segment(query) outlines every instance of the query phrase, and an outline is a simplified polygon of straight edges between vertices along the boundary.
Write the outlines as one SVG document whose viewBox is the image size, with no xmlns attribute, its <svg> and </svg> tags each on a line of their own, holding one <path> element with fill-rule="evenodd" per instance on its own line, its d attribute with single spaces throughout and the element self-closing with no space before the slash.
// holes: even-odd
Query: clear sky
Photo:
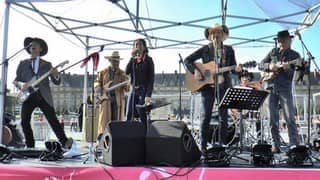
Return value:
<svg viewBox="0 0 320 180">
<path fill-rule="evenodd" d="M 39 16 L 23 11 L 23 9 L 13 5 L 10 10 L 8 46 L 8 56 L 10 56 L 23 47 L 23 39 L 29 36 L 42 38 L 46 40 L 49 46 L 49 52 L 44 58 L 55 64 L 67 59 L 72 63 L 84 58 L 86 56 L 85 49 L 81 46 L 77 40 L 70 36 L 58 34 L 45 25 L 38 23 L 38 21 L 43 22 Z M 187 21 L 212 16 L 220 15 L 220 0 L 140 0 L 141 4 L 140 11 L 140 16 L 175 21 Z M 60 3 L 35 3 L 36 6 L 51 13 L 56 13 L 61 16 L 77 18 L 97 22 L 115 19 L 122 17 L 127 18 L 127 16 L 115 6 L 108 2 L 103 0 L 78 0 L 73 2 L 72 6 L 58 5 Z M 269 2 L 271 6 L 263 11 L 254 3 L 262 0 L 229 0 L 228 11 L 228 15 L 234 15 L 256 17 L 266 17 L 266 13 L 278 16 L 283 14 L 298 11 L 294 7 L 290 8 L 280 5 L 287 2 L 286 0 L 269 0 L 264 2 Z M 235 26 L 254 21 L 243 20 L 236 18 L 228 18 L 226 23 L 230 28 L 230 37 L 255 38 L 263 36 L 275 35 L 278 31 L 289 28 L 275 23 L 262 23 L 258 25 L 250 26 L 243 28 L 231 29 Z M 157 73 L 163 72 L 172 73 L 178 69 L 179 52 L 184 58 L 198 47 L 183 49 L 176 49 L 172 48 L 168 49 L 150 50 L 150 54 L 153 58 L 155 62 L 155 68 Z M 236 57 L 238 62 L 242 62 L 250 60 L 255 60 L 260 61 L 272 47 L 272 44 L 251 43 L 234 46 Z M 193 28 L 183 26 L 169 29 L 154 31 L 153 35 L 157 36 L 174 37 L 179 39 L 194 40 L 203 38 L 203 29 Z M 319 37 L 319 22 L 302 32 L 302 38 L 318 64 L 320 64 Z M 102 32 L 97 29 L 85 30 L 102 35 L 107 38 L 112 37 L 120 40 L 129 39 L 134 39 L 141 36 L 126 32 L 117 32 L 112 30 Z M 13 58 L 9 65 L 8 82 L 9 87 L 15 76 L 16 67 L 20 60 L 28 57 L 28 53 L 24 52 Z M 3 27 L 5 3 L 2 1 L 0 5 L 1 41 L 0 39 L 1 58 L 2 56 Z M 101 52 L 101 61 L 98 69 L 104 68 L 108 63 L 102 57 L 111 54 L 112 50 L 106 50 Z M 130 56 L 130 50 L 120 50 L 120 54 L 125 58 L 121 63 L 121 67 L 124 68 Z M 221 18 L 217 18 L 197 23 L 199 25 L 209 26 L 217 23 L 221 23 Z M 293 48 L 303 56 L 304 52 L 301 46 L 301 42 L 296 37 L 293 44 Z M 164 24 L 152 22 L 144 22 L 145 28 L 155 27 Z M 127 0 L 128 7 L 135 12 L 135 0 Z M 83 73 L 84 70 L 77 66 L 69 70 L 72 73 Z M 301 15 L 285 19 L 289 21 L 302 19 Z M 238 42 L 237 40 L 230 38 L 224 43 L 231 44 Z M 152 45 L 158 45 L 163 42 L 153 40 Z M 54 23 L 59 26 L 60 22 L 56 21 Z M 124 47 L 129 49 L 132 47 L 126 46 Z"/>
</svg>

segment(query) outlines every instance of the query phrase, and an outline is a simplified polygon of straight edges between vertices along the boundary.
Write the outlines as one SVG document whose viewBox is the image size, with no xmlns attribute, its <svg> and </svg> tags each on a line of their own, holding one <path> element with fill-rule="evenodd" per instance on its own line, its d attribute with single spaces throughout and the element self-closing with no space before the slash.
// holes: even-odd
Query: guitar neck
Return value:
<svg viewBox="0 0 320 180">
<path fill-rule="evenodd" d="M 222 67 L 218 69 L 218 73 L 222 73 L 233 70 L 236 68 L 236 65 L 231 65 L 233 66 Z"/>
<path fill-rule="evenodd" d="M 113 90 L 123 86 L 127 84 L 129 81 L 129 80 L 122 82 L 111 87 L 106 89 L 105 92 L 105 93 Z"/>
<path fill-rule="evenodd" d="M 271 63 L 270 61 L 270 63 L 266 63 L 260 64 L 260 67 L 264 69 L 267 69 Z M 285 62 L 289 64 L 294 64 L 298 62 L 300 59 L 301 58 L 297 58 L 291 61 Z M 280 62 L 278 63 L 276 63 L 276 65 L 278 68 L 282 68 L 282 63 Z"/>
<path fill-rule="evenodd" d="M 291 65 L 292 64 L 298 63 L 296 62 L 301 58 L 296 58 L 298 59 L 295 59 L 291 61 L 286 62 L 286 63 Z M 283 62 L 282 64 L 281 62 L 279 66 L 282 67 Z"/>
<path fill-rule="evenodd" d="M 55 69 L 61 66 L 65 66 L 63 65 L 69 62 L 67 61 L 65 61 L 52 68 L 47 72 L 40 77 L 34 81 L 32 82 L 31 86 L 34 87 L 37 85 L 46 78 L 52 73 L 53 69 Z"/>
<path fill-rule="evenodd" d="M 53 69 L 54 68 L 51 69 L 47 72 L 44 74 L 39 78 L 33 82 L 32 82 L 31 86 L 34 87 L 37 85 L 46 78 L 50 75 Z"/>
</svg>

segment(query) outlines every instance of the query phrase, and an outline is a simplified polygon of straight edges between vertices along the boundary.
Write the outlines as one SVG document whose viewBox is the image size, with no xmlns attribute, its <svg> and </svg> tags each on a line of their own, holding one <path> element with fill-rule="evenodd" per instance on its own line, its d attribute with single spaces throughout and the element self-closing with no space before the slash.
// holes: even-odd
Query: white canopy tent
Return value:
<svg viewBox="0 0 320 180">
<path fill-rule="evenodd" d="M 56 32 L 65 36 L 69 40 L 83 48 L 88 52 L 104 47 L 104 49 L 130 49 L 134 39 L 142 37 L 147 39 L 148 44 L 151 49 L 176 48 L 196 48 L 207 43 L 202 34 L 203 29 L 213 24 L 213 22 L 221 21 L 221 24 L 227 24 L 232 32 L 228 40 L 229 44 L 235 46 L 242 46 L 250 43 L 250 47 L 267 46 L 273 46 L 274 42 L 273 38 L 279 29 L 288 29 L 292 32 L 299 32 L 313 25 L 319 17 L 320 0 L 251 0 L 241 1 L 245 7 L 247 2 L 254 6 L 262 11 L 254 13 L 245 11 L 239 12 L 240 7 L 233 6 L 238 4 L 234 1 L 222 0 L 210 1 L 210 4 L 203 4 L 199 1 L 200 6 L 208 6 L 212 7 L 212 11 L 194 14 L 192 19 L 186 19 L 187 13 L 193 13 L 192 8 L 186 8 L 188 5 L 187 1 L 170 0 L 164 1 L 160 1 L 165 5 L 160 7 L 155 6 L 146 0 L 143 2 L 139 0 L 134 1 L 122 0 L 92 0 L 88 1 L 80 0 L 6 0 L 6 5 L 4 21 L 3 46 L 2 61 L 5 62 L 7 58 L 7 52 L 8 32 L 10 17 L 10 10 L 12 9 L 25 15 L 46 26 Z M 0 115 L 4 114 L 6 81 L 7 81 L 7 64 L 2 65 L 2 82 L 0 98 Z M 149 12 L 157 8 L 164 8 L 163 13 L 154 14 L 151 17 Z M 2 127 L 3 116 L 0 116 L 0 140 L 2 133 Z M 77 11 L 73 11 L 72 7 L 84 9 L 82 14 Z M 96 4 L 92 9 L 88 8 L 88 4 Z M 84 97 L 86 97 L 86 87 L 84 87 Z M 112 11 L 116 11 L 116 13 L 108 13 Z M 146 8 L 141 8 L 144 4 Z M 112 35 L 116 32 L 117 36 Z M 259 31 L 254 31 L 259 28 Z"/>
</svg>

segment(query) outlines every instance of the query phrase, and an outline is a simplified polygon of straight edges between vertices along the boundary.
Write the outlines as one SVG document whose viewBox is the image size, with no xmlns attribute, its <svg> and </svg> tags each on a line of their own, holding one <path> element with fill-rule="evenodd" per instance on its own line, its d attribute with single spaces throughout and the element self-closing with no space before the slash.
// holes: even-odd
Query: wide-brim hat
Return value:
<svg viewBox="0 0 320 180">
<path fill-rule="evenodd" d="M 204 32 L 205 38 L 208 39 L 209 39 L 209 35 L 215 31 L 222 31 L 223 33 L 223 40 L 226 40 L 229 36 L 229 29 L 226 25 L 222 25 L 216 24 L 211 27 L 207 27 Z"/>
<path fill-rule="evenodd" d="M 40 53 L 40 56 L 43 56 L 47 54 L 48 50 L 48 46 L 46 42 L 42 39 L 35 37 L 36 38 L 28 37 L 24 39 L 24 46 L 26 49 L 26 50 L 30 55 L 31 51 L 30 53 L 30 48 L 26 48 L 26 47 L 30 46 L 30 43 L 35 42 L 39 43 L 42 50 Z"/>
<path fill-rule="evenodd" d="M 288 38 L 292 38 L 295 36 L 291 35 L 290 34 L 288 31 L 289 30 L 285 30 L 283 31 L 279 31 L 277 34 L 277 38 L 280 39 L 278 38 L 283 39 Z"/>
<path fill-rule="evenodd" d="M 115 60 L 119 61 L 123 59 L 122 57 L 121 59 L 118 51 L 113 51 L 111 55 L 112 56 L 105 56 L 105 59 L 114 60 Z"/>
</svg>

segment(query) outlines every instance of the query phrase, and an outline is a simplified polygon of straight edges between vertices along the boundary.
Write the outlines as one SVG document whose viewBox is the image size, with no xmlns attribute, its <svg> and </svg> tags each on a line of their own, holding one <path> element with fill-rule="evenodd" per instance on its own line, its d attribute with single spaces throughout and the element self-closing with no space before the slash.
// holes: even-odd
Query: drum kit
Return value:
<svg viewBox="0 0 320 180">
<path fill-rule="evenodd" d="M 251 110 L 231 108 L 232 109 L 228 109 L 228 116 L 229 116 L 228 120 L 227 141 L 227 146 L 250 146 L 256 143 L 268 141 L 271 141 L 271 136 L 268 128 L 269 124 L 265 117 L 266 117 L 265 113 L 262 109 L 264 108 L 259 108 L 255 110 Z M 208 138 L 212 145 L 219 143 L 219 129 L 220 127 L 218 111 L 216 110 L 212 112 L 212 118 L 210 123 L 209 132 L 209 136 Z M 201 143 L 200 142 L 200 130 L 197 128 L 192 128 L 193 134 L 197 142 Z M 251 82 L 249 87 L 255 90 L 259 91 L 263 88 L 257 85 L 260 83 L 255 82 Z M 260 107 L 262 103 L 258 106 Z M 190 126 L 194 127 L 193 125 Z"/>
<path fill-rule="evenodd" d="M 244 144 L 245 146 L 249 146 L 253 144 L 258 143 L 261 139 L 261 126 L 260 111 L 245 111 L 243 117 L 243 136 L 242 134 Z M 231 109 L 228 114 L 229 116 L 228 120 L 227 141 L 227 146 L 231 146 L 236 145 L 240 142 L 240 127 L 241 129 L 240 120 L 240 112 L 236 109 Z M 213 112 L 212 121 L 211 119 L 209 130 L 210 128 L 209 139 L 211 140 L 212 144 L 218 143 L 219 141 L 219 122 L 217 112 Z M 270 133 L 266 132 L 262 132 L 264 133 L 264 137 L 265 139 L 269 139 L 270 135 Z M 269 124 L 265 122 L 264 121 L 263 126 L 265 127 Z"/>
<path fill-rule="evenodd" d="M 267 127 L 269 126 L 269 121 L 262 116 L 260 110 L 256 111 L 247 111 L 243 112 L 243 117 L 242 124 L 243 132 L 242 136 L 243 140 L 243 146 L 250 146 L 257 143 L 265 141 L 271 142 L 271 135 Z M 228 118 L 227 141 L 227 147 L 234 146 L 239 146 L 240 140 L 240 128 L 241 128 L 239 111 L 234 109 L 233 109 L 228 112 L 229 118 Z M 208 136 L 209 141 L 212 146 L 219 143 L 219 131 L 220 125 L 217 111 L 212 112 L 212 118 L 209 127 L 209 138 Z M 192 127 L 191 131 L 197 143 L 200 144 L 200 129 L 193 125 L 189 125 Z M 263 134 L 263 136 L 260 135 Z"/>
</svg>

